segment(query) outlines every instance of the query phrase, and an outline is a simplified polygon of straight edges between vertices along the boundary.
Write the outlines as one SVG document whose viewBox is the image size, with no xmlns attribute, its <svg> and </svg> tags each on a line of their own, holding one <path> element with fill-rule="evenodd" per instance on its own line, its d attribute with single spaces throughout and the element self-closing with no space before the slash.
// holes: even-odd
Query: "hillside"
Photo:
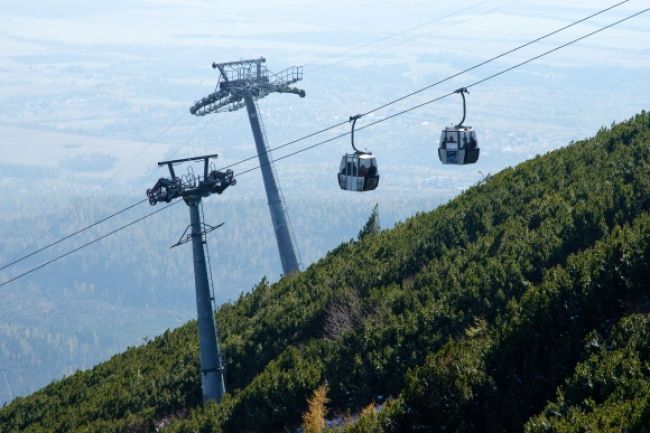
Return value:
<svg viewBox="0 0 650 433">
<path fill-rule="evenodd" d="M 321 384 L 328 383 L 331 416 L 350 416 L 342 430 L 352 432 L 649 432 L 650 420 L 650 214 L 650 114 L 644 112 L 629 121 L 598 132 L 595 136 L 494 175 L 432 212 L 419 214 L 383 233 L 366 232 L 357 240 L 342 244 L 304 272 L 270 285 L 263 280 L 251 293 L 220 309 L 217 316 L 226 360 L 228 394 L 220 405 L 200 406 L 196 329 L 193 322 L 115 357 L 89 371 L 78 372 L 0 410 L 0 426 L 4 432 L 275 432 L 292 431 L 299 425 L 310 395 Z M 359 411 L 373 403 L 383 403 L 380 410 Z"/>
<path fill-rule="evenodd" d="M 148 224 L 136 225 L 56 264 L 0 289 L 0 405 L 18 395 L 23 396 L 33 393 L 53 380 L 99 363 L 135 344 L 140 344 L 145 336 L 154 336 L 181 325 L 196 316 L 191 247 L 170 249 L 188 223 L 187 209 L 182 205 L 148 219 Z M 241 198 L 235 194 L 205 201 L 207 222 L 225 222 L 227 228 L 214 233 L 209 239 L 218 303 L 237 298 L 242 291 L 247 291 L 265 275 L 274 280 L 281 271 L 265 197 Z M 36 237 L 23 237 L 38 227 L 36 234 L 45 234 L 43 227 L 54 226 L 53 231 L 37 242 L 51 242 L 114 211 L 112 200 L 87 206 L 68 201 L 52 207 L 55 198 L 23 193 L 7 197 L 5 202 L 15 204 L 21 211 L 0 210 L 0 263 L 4 264 L 17 256 L 30 244 L 33 249 Z M 355 236 L 378 197 L 366 197 L 354 207 L 349 207 L 341 194 L 305 198 L 291 215 L 301 241 L 300 250 L 304 263 L 312 263 L 343 240 Z M 111 229 L 153 210 L 147 203 L 136 211 L 70 243 L 64 243 L 8 270 L 0 270 L 0 282 L 43 262 L 45 258 L 64 253 L 78 242 L 89 241 Z M 422 208 L 416 194 L 381 207 L 381 222 L 389 226 Z M 330 206 L 340 209 L 335 216 L 329 215 Z M 67 212 L 66 206 L 73 209 L 81 207 L 83 211 Z M 156 227 L 158 235 L 152 236 L 151 227 Z M 66 212 L 65 224 L 60 218 Z"/>
</svg>

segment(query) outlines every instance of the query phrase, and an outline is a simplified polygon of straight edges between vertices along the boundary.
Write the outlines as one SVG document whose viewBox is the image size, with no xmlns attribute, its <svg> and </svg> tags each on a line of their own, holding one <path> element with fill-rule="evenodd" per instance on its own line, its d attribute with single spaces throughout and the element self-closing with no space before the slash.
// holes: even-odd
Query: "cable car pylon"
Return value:
<svg viewBox="0 0 650 433">
<path fill-rule="evenodd" d="M 215 92 L 199 100 L 190 108 L 190 112 L 196 116 L 229 111 L 234 111 L 246 107 L 255 142 L 272 221 L 284 275 L 288 275 L 301 269 L 290 223 L 279 187 L 257 107 L 256 101 L 272 93 L 290 93 L 305 97 L 305 90 L 289 86 L 303 78 L 302 67 L 295 66 L 276 74 L 272 73 L 264 66 L 265 58 L 254 59 L 212 64 L 213 69 L 219 69 L 220 75 Z"/>
<path fill-rule="evenodd" d="M 221 171 L 209 169 L 209 160 L 218 156 L 215 154 L 198 157 L 159 162 L 158 166 L 167 165 L 170 173 L 170 178 L 161 178 L 146 193 L 152 206 L 162 201 L 168 203 L 177 198 L 181 197 L 189 207 L 191 223 L 174 247 L 190 241 L 193 246 L 194 269 L 199 339 L 200 369 L 204 403 L 211 400 L 219 402 L 225 392 L 224 371 L 217 338 L 217 332 L 214 318 L 213 297 L 210 291 L 204 247 L 206 234 L 219 227 L 208 226 L 202 222 L 199 208 L 202 198 L 215 193 L 220 194 L 228 187 L 236 183 L 232 170 Z M 204 161 L 203 176 L 196 176 L 190 171 L 182 179 L 176 176 L 174 165 L 192 161 Z M 191 228 L 190 235 L 186 232 Z"/>
</svg>

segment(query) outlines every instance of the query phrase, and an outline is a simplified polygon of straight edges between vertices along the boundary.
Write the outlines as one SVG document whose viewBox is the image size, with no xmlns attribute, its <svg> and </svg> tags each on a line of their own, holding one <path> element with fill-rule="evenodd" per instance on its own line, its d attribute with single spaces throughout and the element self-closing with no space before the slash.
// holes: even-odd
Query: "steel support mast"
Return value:
<svg viewBox="0 0 650 433">
<path fill-rule="evenodd" d="M 300 270 L 295 250 L 288 219 L 280 193 L 271 163 L 264 138 L 255 102 L 250 94 L 246 91 L 244 98 L 256 146 L 272 221 L 284 274 L 287 275 Z"/>
<path fill-rule="evenodd" d="M 272 221 L 284 275 L 299 271 L 300 263 L 294 241 L 290 223 L 273 168 L 272 162 L 257 108 L 255 102 L 271 93 L 292 93 L 304 97 L 305 91 L 289 86 L 302 79 L 302 67 L 293 67 L 277 74 L 270 73 L 264 65 L 265 58 L 213 64 L 213 68 L 219 70 L 220 76 L 215 92 L 196 102 L 189 111 L 198 116 L 226 111 L 235 111 L 245 106 L 247 111 L 257 151 Z"/>
<path fill-rule="evenodd" d="M 224 371 L 217 342 L 217 336 L 209 284 L 204 250 L 203 225 L 199 211 L 200 197 L 195 201 L 187 203 L 189 208 L 191 221 L 191 232 L 193 251 L 195 284 L 198 328 L 199 338 L 201 379 L 204 403 L 209 400 L 219 401 L 225 392 Z"/>
<path fill-rule="evenodd" d="M 194 272 L 200 357 L 200 369 L 204 403 L 211 400 L 219 402 L 225 392 L 224 371 L 218 343 L 213 306 L 214 299 L 211 293 L 208 277 L 204 246 L 206 242 L 204 236 L 218 227 L 209 226 L 202 221 L 199 209 L 202 198 L 214 193 L 221 194 L 227 187 L 236 183 L 231 170 L 224 172 L 215 170 L 209 171 L 209 160 L 217 155 L 207 155 L 201 157 L 159 162 L 158 165 L 168 165 L 171 178 L 160 178 L 152 188 L 146 191 L 150 204 L 154 205 L 161 201 L 168 202 L 181 196 L 188 206 L 190 214 L 190 224 L 174 247 L 192 241 L 193 250 Z M 202 160 L 204 164 L 203 176 L 195 176 L 191 171 L 182 179 L 177 177 L 173 165 L 185 162 Z"/>
</svg>

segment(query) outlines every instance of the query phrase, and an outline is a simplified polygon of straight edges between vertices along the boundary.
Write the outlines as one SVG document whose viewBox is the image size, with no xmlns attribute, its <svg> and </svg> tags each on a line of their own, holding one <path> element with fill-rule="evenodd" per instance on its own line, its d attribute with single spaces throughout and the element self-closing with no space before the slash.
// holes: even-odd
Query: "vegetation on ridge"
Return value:
<svg viewBox="0 0 650 433">
<path fill-rule="evenodd" d="M 1 432 L 144 432 L 160 430 L 168 432 L 261 432 L 293 430 L 299 426 L 313 391 L 327 382 L 330 415 L 346 417 L 373 403 L 383 403 L 380 411 L 367 410 L 340 430 L 355 432 L 576 432 L 580 431 L 647 432 L 650 425 L 650 294 L 646 277 L 650 271 L 650 115 L 644 112 L 629 121 L 600 131 L 596 136 L 494 175 L 433 212 L 420 214 L 388 231 L 364 230 L 359 239 L 341 245 L 312 267 L 270 286 L 265 280 L 235 303 L 220 307 L 217 318 L 225 354 L 228 394 L 219 405 L 201 406 L 195 323 L 191 323 L 89 370 L 56 382 L 29 397 L 17 399 L 0 412 Z"/>
</svg>

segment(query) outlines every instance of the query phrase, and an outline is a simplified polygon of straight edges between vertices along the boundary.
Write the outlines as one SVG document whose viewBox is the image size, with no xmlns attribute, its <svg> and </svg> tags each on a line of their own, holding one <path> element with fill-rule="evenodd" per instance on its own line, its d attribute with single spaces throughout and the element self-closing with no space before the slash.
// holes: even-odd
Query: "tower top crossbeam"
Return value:
<svg viewBox="0 0 650 433">
<path fill-rule="evenodd" d="M 160 178 L 152 188 L 147 190 L 147 194 L 150 204 L 154 205 L 162 201 L 169 203 L 176 198 L 181 197 L 188 203 L 200 201 L 201 197 L 207 197 L 214 193 L 220 194 L 229 186 L 236 184 L 232 170 L 220 171 L 210 167 L 209 159 L 217 157 L 217 153 L 203 156 L 158 162 L 158 166 L 167 165 L 170 173 L 170 178 Z M 174 165 L 196 161 L 203 161 L 203 176 L 197 176 L 190 168 L 185 176 L 178 177 L 174 169 Z"/>
<path fill-rule="evenodd" d="M 203 116 L 207 114 L 228 111 L 235 111 L 245 106 L 244 97 L 248 92 L 256 101 L 272 93 L 291 93 L 304 97 L 306 91 L 290 86 L 303 78 L 303 66 L 293 66 L 278 73 L 271 73 L 264 64 L 267 60 L 263 57 L 260 58 L 221 63 L 213 63 L 212 68 L 218 70 L 220 74 L 218 83 L 214 92 L 198 101 L 190 108 L 190 112 L 197 116 Z"/>
</svg>

